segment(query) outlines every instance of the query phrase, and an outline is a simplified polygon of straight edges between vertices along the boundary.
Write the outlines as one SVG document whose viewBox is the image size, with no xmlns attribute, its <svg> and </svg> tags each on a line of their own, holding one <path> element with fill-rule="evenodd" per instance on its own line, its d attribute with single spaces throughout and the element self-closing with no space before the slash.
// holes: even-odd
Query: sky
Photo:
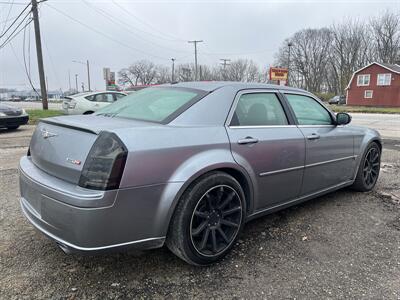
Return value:
<svg viewBox="0 0 400 300">
<path fill-rule="evenodd" d="M 176 58 L 176 64 L 194 62 L 194 47 L 187 40 L 203 40 L 198 46 L 198 60 L 200 64 L 217 65 L 221 58 L 235 59 L 240 58 L 252 59 L 262 68 L 266 70 L 274 61 L 275 55 L 284 40 L 297 31 L 306 28 L 319 28 L 341 22 L 349 18 L 357 19 L 362 21 L 378 16 L 386 11 L 400 12 L 400 0 L 383 1 L 335 0 L 312 0 L 212 1 L 190 0 L 186 1 L 84 0 L 49 0 L 39 4 L 40 24 L 45 69 L 49 90 L 69 90 L 69 77 L 73 89 L 75 85 L 75 74 L 78 74 L 78 84 L 87 84 L 86 66 L 72 61 L 90 62 L 91 89 L 101 90 L 105 88 L 102 68 L 107 67 L 116 72 L 138 60 L 147 59 L 159 64 L 171 66 L 171 58 Z M 23 44 L 24 36 L 23 31 L 0 51 L 0 88 L 30 89 L 24 65 Z M 25 30 L 25 62 L 35 87 L 39 86 L 33 26 L 32 22 Z M 0 32 L 9 25 L 25 6 L 28 0 L 0 0 Z"/>
</svg>

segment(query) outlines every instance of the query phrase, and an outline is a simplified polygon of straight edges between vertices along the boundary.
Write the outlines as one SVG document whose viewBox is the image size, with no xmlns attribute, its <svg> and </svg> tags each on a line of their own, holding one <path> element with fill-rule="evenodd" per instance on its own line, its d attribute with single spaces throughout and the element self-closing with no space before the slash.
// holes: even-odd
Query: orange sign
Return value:
<svg viewBox="0 0 400 300">
<path fill-rule="evenodd" d="M 288 77 L 288 69 L 284 68 L 280 68 L 272 67 L 270 69 L 270 80 L 280 80 L 278 81 L 284 80 L 286 81 Z"/>
</svg>

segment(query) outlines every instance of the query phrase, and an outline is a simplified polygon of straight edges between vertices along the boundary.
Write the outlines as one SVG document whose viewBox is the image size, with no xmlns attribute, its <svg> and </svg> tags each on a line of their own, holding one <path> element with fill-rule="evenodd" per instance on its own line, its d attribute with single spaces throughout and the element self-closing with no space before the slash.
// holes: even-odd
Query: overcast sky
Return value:
<svg viewBox="0 0 400 300">
<path fill-rule="evenodd" d="M 69 86 L 68 74 L 70 70 L 72 87 L 75 86 L 74 74 L 78 74 L 79 86 L 82 81 L 87 85 L 86 66 L 71 61 L 85 61 L 89 59 L 91 67 L 92 89 L 104 89 L 104 82 L 102 78 L 102 67 L 110 67 L 112 71 L 117 71 L 137 60 L 146 59 L 169 66 L 173 56 L 177 63 L 193 62 L 193 45 L 186 40 L 198 39 L 205 40 L 199 46 L 199 63 L 212 65 L 218 63 L 220 58 L 248 58 L 254 60 L 264 69 L 274 61 L 274 55 L 285 38 L 302 28 L 318 28 L 340 22 L 348 18 L 367 20 L 387 10 L 400 11 L 400 0 L 393 1 L 248 1 L 138 1 L 116 0 L 112 1 L 78 0 L 49 0 L 40 5 L 40 17 L 45 68 L 50 90 L 60 89 L 67 90 Z M 9 44 L 0 50 L 0 87 L 9 87 L 24 89 L 29 87 L 23 64 L 23 36 L 22 32 Z M 26 32 L 26 58 L 28 63 L 30 57 L 31 72 L 34 85 L 38 86 L 37 64 L 34 44 L 33 23 Z M 25 7 L 21 4 L 29 1 L 15 0 L 9 15 L 10 0 L 2 0 L 0 4 L 0 31 L 10 23 L 5 23 L 7 16 L 14 17 Z M 30 56 L 28 52 L 29 36 L 31 44 Z"/>
</svg>

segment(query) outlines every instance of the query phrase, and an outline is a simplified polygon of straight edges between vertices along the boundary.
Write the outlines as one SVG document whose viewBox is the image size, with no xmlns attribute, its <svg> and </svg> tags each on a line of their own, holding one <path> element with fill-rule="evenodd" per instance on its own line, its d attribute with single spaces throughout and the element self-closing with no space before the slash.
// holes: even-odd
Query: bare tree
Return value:
<svg viewBox="0 0 400 300">
<path fill-rule="evenodd" d="M 156 72 L 155 81 L 154 79 L 155 84 L 162 84 L 166 83 L 171 82 L 171 68 L 164 66 L 159 65 L 157 66 L 156 67 Z"/>
<path fill-rule="evenodd" d="M 122 86 L 126 88 L 128 87 L 137 85 L 139 79 L 136 74 L 132 73 L 130 69 L 129 68 L 125 68 L 118 71 L 118 83 Z"/>
<path fill-rule="evenodd" d="M 373 35 L 374 45 L 377 57 L 380 62 L 392 63 L 393 64 L 399 61 L 400 59 L 400 15 L 397 13 L 387 11 L 386 13 L 379 17 L 372 19 L 370 23 Z"/>
<path fill-rule="evenodd" d="M 369 43 L 370 39 L 370 34 L 365 24 L 358 21 L 349 20 L 341 24 L 332 26 L 330 30 L 331 32 L 331 39 L 330 48 L 326 55 L 329 57 L 329 66 L 326 73 L 326 81 L 330 91 L 337 93 L 343 94 L 346 87 L 353 73 L 353 72 L 369 63 L 373 60 L 373 52 Z"/>
<path fill-rule="evenodd" d="M 279 51 L 277 57 L 277 64 L 281 66 L 288 66 L 289 49 L 288 44 L 291 43 L 290 74 L 291 76 L 290 81 L 295 84 L 314 92 L 319 92 L 324 89 L 328 60 L 328 53 L 331 43 L 331 31 L 327 28 L 320 29 L 305 29 L 297 32 L 290 38 L 284 41 L 284 44 Z"/>
</svg>

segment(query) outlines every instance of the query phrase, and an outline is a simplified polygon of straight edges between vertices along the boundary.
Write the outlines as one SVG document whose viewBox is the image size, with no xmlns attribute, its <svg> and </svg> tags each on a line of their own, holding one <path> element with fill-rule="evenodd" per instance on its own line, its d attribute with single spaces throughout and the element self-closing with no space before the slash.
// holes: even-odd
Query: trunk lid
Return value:
<svg viewBox="0 0 400 300">
<path fill-rule="evenodd" d="M 85 116 L 82 115 L 78 116 L 67 116 L 50 118 L 42 120 L 37 126 L 32 138 L 30 146 L 30 151 L 32 160 L 35 165 L 42 170 L 54 176 L 72 183 L 78 184 L 82 169 L 89 152 L 99 133 L 104 130 L 109 131 L 120 128 L 130 128 L 157 125 L 150 123 L 124 119 L 91 115 Z"/>
</svg>

